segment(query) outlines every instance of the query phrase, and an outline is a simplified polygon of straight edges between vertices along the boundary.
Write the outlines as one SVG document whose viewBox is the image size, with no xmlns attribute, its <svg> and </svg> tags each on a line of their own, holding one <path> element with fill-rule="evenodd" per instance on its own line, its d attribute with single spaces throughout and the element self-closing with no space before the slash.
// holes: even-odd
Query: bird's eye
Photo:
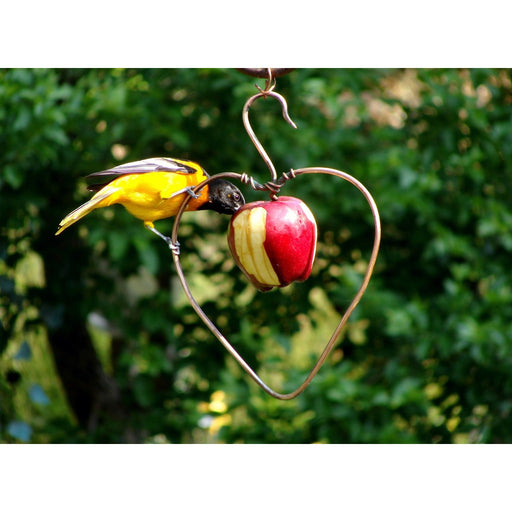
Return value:
<svg viewBox="0 0 512 512">
<path fill-rule="evenodd" d="M 235 194 L 234 192 L 233 197 L 235 201 L 239 201 L 241 198 L 240 199 L 240 194 L 236 193 Z"/>
</svg>

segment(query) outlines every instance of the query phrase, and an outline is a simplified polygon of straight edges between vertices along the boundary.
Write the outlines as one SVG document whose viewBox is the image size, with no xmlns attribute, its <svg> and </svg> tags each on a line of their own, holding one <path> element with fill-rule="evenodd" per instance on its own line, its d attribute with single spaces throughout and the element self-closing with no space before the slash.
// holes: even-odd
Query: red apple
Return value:
<svg viewBox="0 0 512 512">
<path fill-rule="evenodd" d="M 233 215 L 230 222 L 228 234 L 228 241 L 231 252 L 237 264 L 255 286 L 263 292 L 275 287 L 283 287 L 294 281 L 303 281 L 309 277 L 315 256 L 317 232 L 316 222 L 312 213 L 302 200 L 292 197 L 283 196 L 271 201 L 259 201 L 246 204 Z"/>
</svg>

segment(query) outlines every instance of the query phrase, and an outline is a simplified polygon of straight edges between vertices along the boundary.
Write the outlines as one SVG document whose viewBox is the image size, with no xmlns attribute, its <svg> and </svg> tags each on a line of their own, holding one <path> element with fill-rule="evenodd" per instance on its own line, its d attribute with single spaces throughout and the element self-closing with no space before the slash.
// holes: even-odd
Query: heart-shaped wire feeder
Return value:
<svg viewBox="0 0 512 512">
<path fill-rule="evenodd" d="M 197 314 L 209 329 L 241 366 L 264 391 L 273 397 L 284 400 L 295 398 L 307 387 L 318 372 L 334 346 L 338 337 L 353 311 L 361 299 L 368 286 L 378 255 L 381 237 L 380 217 L 376 203 L 369 191 L 355 178 L 349 174 L 336 169 L 320 167 L 310 167 L 291 171 L 280 178 L 280 186 L 286 181 L 302 174 L 309 174 L 320 173 L 332 175 L 346 180 L 358 189 L 363 195 L 370 206 L 374 221 L 374 241 L 372 251 L 362 283 L 350 304 L 341 318 L 330 339 L 307 377 L 299 387 L 290 393 L 279 393 L 266 384 L 242 357 L 224 336 L 195 300 L 190 290 L 180 262 L 180 256 L 177 251 L 173 251 L 173 258 L 180 281 L 187 297 Z M 250 178 L 245 174 L 230 172 L 224 172 L 210 177 L 195 187 L 193 192 L 197 193 L 210 182 L 216 179 L 238 179 L 245 183 L 250 182 L 254 186 Z M 191 197 L 187 194 L 175 218 L 172 234 L 172 242 L 176 244 L 181 217 Z"/>
</svg>

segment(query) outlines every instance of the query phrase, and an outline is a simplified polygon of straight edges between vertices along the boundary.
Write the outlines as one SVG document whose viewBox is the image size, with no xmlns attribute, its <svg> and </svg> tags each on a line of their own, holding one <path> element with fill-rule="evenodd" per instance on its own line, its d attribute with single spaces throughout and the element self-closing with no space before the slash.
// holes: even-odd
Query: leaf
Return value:
<svg viewBox="0 0 512 512">
<path fill-rule="evenodd" d="M 150 245 L 147 240 L 138 238 L 134 240 L 134 244 L 137 250 L 140 259 L 143 265 L 148 271 L 152 275 L 156 275 L 158 271 L 159 265 L 158 253 L 154 247 L 154 245 Z"/>
<path fill-rule="evenodd" d="M 113 231 L 108 234 L 108 238 L 110 253 L 110 255 L 114 261 L 121 260 L 127 250 L 129 241 L 125 233 L 117 232 L 117 231 Z"/>
<path fill-rule="evenodd" d="M 48 130 L 47 135 L 50 139 L 51 141 L 61 145 L 65 145 L 68 144 L 69 140 L 66 134 L 61 128 L 57 127 L 52 127 L 52 129 Z"/>
<path fill-rule="evenodd" d="M 23 173 L 17 170 L 15 166 L 8 164 L 3 167 L 5 181 L 14 189 L 18 189 L 22 185 L 23 181 Z"/>
</svg>

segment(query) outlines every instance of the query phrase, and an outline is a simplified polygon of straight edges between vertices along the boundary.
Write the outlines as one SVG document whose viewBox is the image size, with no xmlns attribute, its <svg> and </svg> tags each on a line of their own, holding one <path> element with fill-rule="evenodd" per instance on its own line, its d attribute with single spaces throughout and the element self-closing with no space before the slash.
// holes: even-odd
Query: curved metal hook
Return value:
<svg viewBox="0 0 512 512">
<path fill-rule="evenodd" d="M 274 166 L 270 158 L 256 136 L 249 122 L 249 109 L 255 100 L 261 97 L 271 96 L 277 99 L 280 103 L 282 107 L 282 113 L 284 118 L 293 128 L 297 128 L 296 124 L 291 119 L 288 113 L 288 108 L 287 103 L 284 97 L 278 93 L 274 92 L 271 87 L 270 90 L 262 90 L 259 88 L 260 92 L 247 100 L 243 108 L 242 117 L 244 126 L 248 134 L 260 155 L 268 166 L 271 176 L 272 181 L 277 180 L 277 174 Z"/>
</svg>

